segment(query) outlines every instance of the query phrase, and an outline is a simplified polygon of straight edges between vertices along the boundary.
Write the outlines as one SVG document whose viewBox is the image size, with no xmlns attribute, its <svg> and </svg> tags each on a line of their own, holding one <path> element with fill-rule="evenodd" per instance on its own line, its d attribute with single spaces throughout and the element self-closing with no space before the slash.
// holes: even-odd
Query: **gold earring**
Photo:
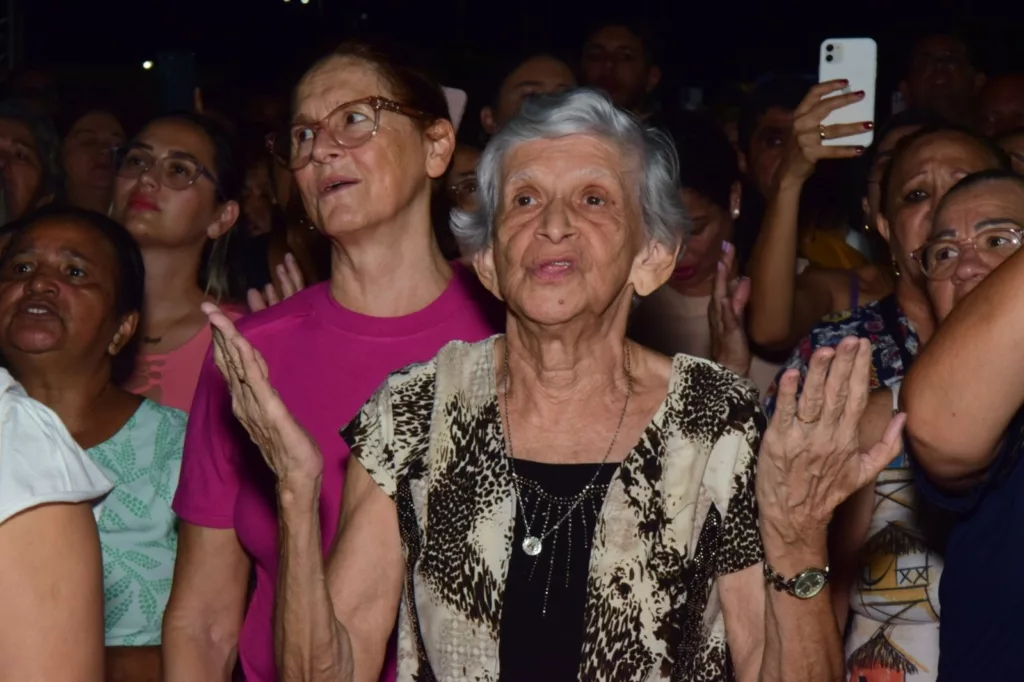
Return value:
<svg viewBox="0 0 1024 682">
<path fill-rule="evenodd" d="M 897 278 L 901 276 L 901 272 L 899 266 L 899 264 L 894 254 L 891 256 L 892 266 L 894 274 Z"/>
</svg>

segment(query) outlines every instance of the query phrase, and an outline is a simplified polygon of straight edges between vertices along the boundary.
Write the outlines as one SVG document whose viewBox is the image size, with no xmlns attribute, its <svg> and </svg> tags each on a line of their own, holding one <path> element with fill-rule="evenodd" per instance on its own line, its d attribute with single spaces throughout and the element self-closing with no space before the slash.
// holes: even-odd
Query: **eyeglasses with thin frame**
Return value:
<svg viewBox="0 0 1024 682">
<path fill-rule="evenodd" d="M 217 179 L 205 166 L 192 156 L 182 152 L 172 152 L 163 158 L 157 158 L 149 151 L 140 147 L 127 146 L 118 148 L 115 153 L 115 166 L 119 177 L 130 179 L 137 179 L 147 172 L 162 186 L 177 191 L 184 190 L 193 185 L 200 177 L 204 177 L 212 183 L 219 198 L 224 199 Z"/>
<path fill-rule="evenodd" d="M 910 255 L 920 264 L 925 277 L 937 281 L 947 279 L 953 275 L 966 249 L 971 247 L 982 260 L 993 267 L 997 266 L 1018 250 L 1024 242 L 1024 230 L 1014 227 L 998 227 L 985 230 L 968 239 L 961 240 L 946 238 L 931 240 Z"/>
<path fill-rule="evenodd" d="M 373 96 L 342 104 L 318 122 L 293 124 L 286 135 L 268 135 L 266 140 L 268 149 L 277 161 L 294 171 L 302 168 L 310 162 L 318 135 L 324 130 L 336 144 L 348 149 L 356 148 L 366 143 L 378 133 L 380 122 L 380 111 L 384 110 L 417 119 L 426 119 L 429 115 L 388 98 Z"/>
</svg>

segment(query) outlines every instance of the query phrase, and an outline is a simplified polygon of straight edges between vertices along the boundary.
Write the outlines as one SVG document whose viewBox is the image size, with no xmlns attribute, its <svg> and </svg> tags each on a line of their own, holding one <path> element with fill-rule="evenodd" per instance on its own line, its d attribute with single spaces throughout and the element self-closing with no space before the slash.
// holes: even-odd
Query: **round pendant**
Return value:
<svg viewBox="0 0 1024 682">
<path fill-rule="evenodd" d="M 542 550 L 542 542 L 539 538 L 532 536 L 527 536 L 522 543 L 522 548 L 525 553 L 531 556 L 538 556 Z"/>
</svg>

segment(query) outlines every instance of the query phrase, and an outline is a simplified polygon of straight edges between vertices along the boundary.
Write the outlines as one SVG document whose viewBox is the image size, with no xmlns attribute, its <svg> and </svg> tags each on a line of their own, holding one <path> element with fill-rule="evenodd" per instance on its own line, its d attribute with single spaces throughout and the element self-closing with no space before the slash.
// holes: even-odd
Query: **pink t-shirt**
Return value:
<svg viewBox="0 0 1024 682">
<path fill-rule="evenodd" d="M 207 323 L 189 340 L 179 347 L 166 353 L 139 354 L 136 360 L 134 373 L 125 384 L 126 389 L 136 394 L 144 396 L 160 404 L 189 412 L 205 358 L 212 341 L 212 331 Z M 246 307 L 222 303 L 221 308 L 233 322 L 248 313 Z"/>
<path fill-rule="evenodd" d="M 348 450 L 339 433 L 392 371 L 433 358 L 443 345 L 453 340 L 479 341 L 499 331 L 504 324 L 503 308 L 465 267 L 456 265 L 454 276 L 443 294 L 424 310 L 399 318 L 374 318 L 345 309 L 334 300 L 326 283 L 309 288 L 281 303 L 241 320 L 239 330 L 265 357 L 272 382 L 289 410 L 316 440 L 326 460 L 319 508 L 325 556 L 337 530 Z M 199 526 L 234 530 L 255 564 L 256 588 L 240 635 L 239 654 L 247 682 L 276 682 L 272 622 L 279 559 L 277 511 L 274 476 L 231 413 L 230 397 L 225 383 L 210 356 L 206 357 L 189 420 L 179 485 L 173 508 L 183 520 Z M 395 680 L 394 663 L 390 663 L 383 679 Z"/>
</svg>

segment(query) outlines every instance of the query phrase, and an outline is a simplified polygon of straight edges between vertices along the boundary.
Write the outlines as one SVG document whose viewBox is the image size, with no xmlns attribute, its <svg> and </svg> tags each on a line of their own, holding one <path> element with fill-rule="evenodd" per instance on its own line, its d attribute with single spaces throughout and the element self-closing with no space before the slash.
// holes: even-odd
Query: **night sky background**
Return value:
<svg viewBox="0 0 1024 682">
<path fill-rule="evenodd" d="M 621 0 L 617 2 L 566 0 L 431 0 L 312 0 L 305 6 L 298 0 L 69 0 L 18 0 L 22 20 L 21 65 L 55 70 L 64 88 L 137 100 L 155 99 L 157 71 L 142 71 L 141 64 L 164 50 L 194 51 L 207 106 L 229 110 L 238 103 L 240 91 L 258 89 L 284 93 L 300 71 L 335 42 L 360 33 L 385 33 L 411 43 L 423 52 L 445 84 L 463 87 L 479 100 L 481 83 L 488 83 L 495 55 L 529 45 L 553 46 L 575 59 L 587 27 L 607 17 L 640 20 L 657 30 L 665 78 L 662 97 L 673 97 L 682 85 L 712 88 L 729 80 L 752 80 L 768 72 L 816 72 L 819 42 L 828 37 L 872 36 L 880 43 L 880 102 L 886 102 L 899 77 L 908 46 L 919 31 L 953 26 L 969 38 L 982 68 L 991 73 L 1024 70 L 1024 4 L 1011 2 L 825 1 L 766 2 Z"/>
</svg>

